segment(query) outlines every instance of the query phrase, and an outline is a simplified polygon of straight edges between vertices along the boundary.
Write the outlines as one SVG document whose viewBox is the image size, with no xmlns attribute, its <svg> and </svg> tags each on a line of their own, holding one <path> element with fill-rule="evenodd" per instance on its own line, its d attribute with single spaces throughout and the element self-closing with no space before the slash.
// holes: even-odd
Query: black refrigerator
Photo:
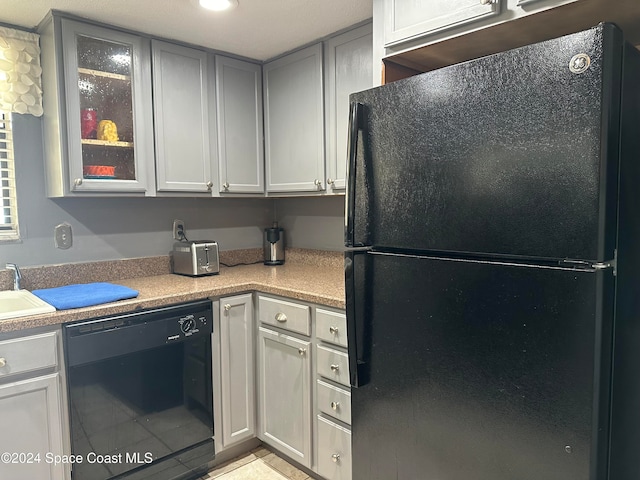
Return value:
<svg viewBox="0 0 640 480">
<path fill-rule="evenodd" d="M 639 480 L 640 472 L 640 53 L 624 42 L 622 31 L 612 24 L 603 24 L 585 31 L 441 69 L 351 95 L 346 223 L 345 269 L 352 400 L 352 480 Z"/>
</svg>

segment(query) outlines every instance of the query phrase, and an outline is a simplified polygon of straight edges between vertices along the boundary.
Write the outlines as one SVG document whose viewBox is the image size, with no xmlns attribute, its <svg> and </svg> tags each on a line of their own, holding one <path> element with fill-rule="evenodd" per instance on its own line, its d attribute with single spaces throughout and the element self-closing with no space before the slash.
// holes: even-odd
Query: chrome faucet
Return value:
<svg viewBox="0 0 640 480">
<path fill-rule="evenodd" d="M 17 264 L 11 263 L 7 263 L 6 265 L 6 269 L 15 271 L 14 272 L 14 290 L 18 290 L 22 289 L 20 284 L 22 279 L 22 276 L 19 268 Z"/>
</svg>

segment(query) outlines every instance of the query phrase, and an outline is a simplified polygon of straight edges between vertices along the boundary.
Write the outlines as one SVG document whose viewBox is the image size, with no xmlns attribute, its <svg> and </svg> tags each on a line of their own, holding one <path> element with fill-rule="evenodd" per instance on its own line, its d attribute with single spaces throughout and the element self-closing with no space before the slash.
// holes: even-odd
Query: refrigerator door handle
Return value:
<svg viewBox="0 0 640 480">
<path fill-rule="evenodd" d="M 357 304 L 362 302 L 362 292 L 357 292 L 357 288 L 363 289 L 362 279 L 356 279 L 354 264 L 355 256 L 367 254 L 365 252 L 347 251 L 345 254 L 345 274 L 346 308 L 349 367 L 349 373 L 350 383 L 352 387 L 357 388 L 366 385 L 369 381 L 369 367 L 366 355 L 367 349 L 365 345 L 366 339 L 362 305 Z"/>
<path fill-rule="evenodd" d="M 356 178 L 356 163 L 357 157 L 358 135 L 363 105 L 353 101 L 350 105 L 349 120 L 348 142 L 347 175 L 346 203 L 345 216 L 345 245 L 348 247 L 355 247 L 354 221 L 355 219 L 355 200 Z"/>
</svg>

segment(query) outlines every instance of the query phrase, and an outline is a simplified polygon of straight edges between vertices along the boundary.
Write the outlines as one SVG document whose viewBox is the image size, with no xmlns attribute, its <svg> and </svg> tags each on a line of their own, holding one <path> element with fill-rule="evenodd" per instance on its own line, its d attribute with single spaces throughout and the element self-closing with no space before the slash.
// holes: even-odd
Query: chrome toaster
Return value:
<svg viewBox="0 0 640 480">
<path fill-rule="evenodd" d="M 186 242 L 176 242 L 173 247 L 172 256 L 173 273 L 184 275 L 192 276 L 211 275 L 219 273 L 219 257 L 218 244 L 214 241 L 190 241 Z"/>
</svg>

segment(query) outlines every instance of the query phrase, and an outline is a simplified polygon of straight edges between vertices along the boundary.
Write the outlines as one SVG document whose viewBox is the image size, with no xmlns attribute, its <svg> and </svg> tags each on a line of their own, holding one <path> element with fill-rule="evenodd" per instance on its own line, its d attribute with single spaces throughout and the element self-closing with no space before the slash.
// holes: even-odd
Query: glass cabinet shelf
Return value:
<svg viewBox="0 0 640 480">
<path fill-rule="evenodd" d="M 126 81 L 130 81 L 131 79 L 130 75 L 126 75 L 104 71 L 85 68 L 78 68 L 79 74 L 90 75 L 99 77 L 103 77 L 113 79 Z"/>
<path fill-rule="evenodd" d="M 102 147 L 109 147 L 130 148 L 134 148 L 134 142 L 118 141 L 97 140 L 93 139 L 81 139 L 82 145 L 86 145 Z"/>
</svg>

